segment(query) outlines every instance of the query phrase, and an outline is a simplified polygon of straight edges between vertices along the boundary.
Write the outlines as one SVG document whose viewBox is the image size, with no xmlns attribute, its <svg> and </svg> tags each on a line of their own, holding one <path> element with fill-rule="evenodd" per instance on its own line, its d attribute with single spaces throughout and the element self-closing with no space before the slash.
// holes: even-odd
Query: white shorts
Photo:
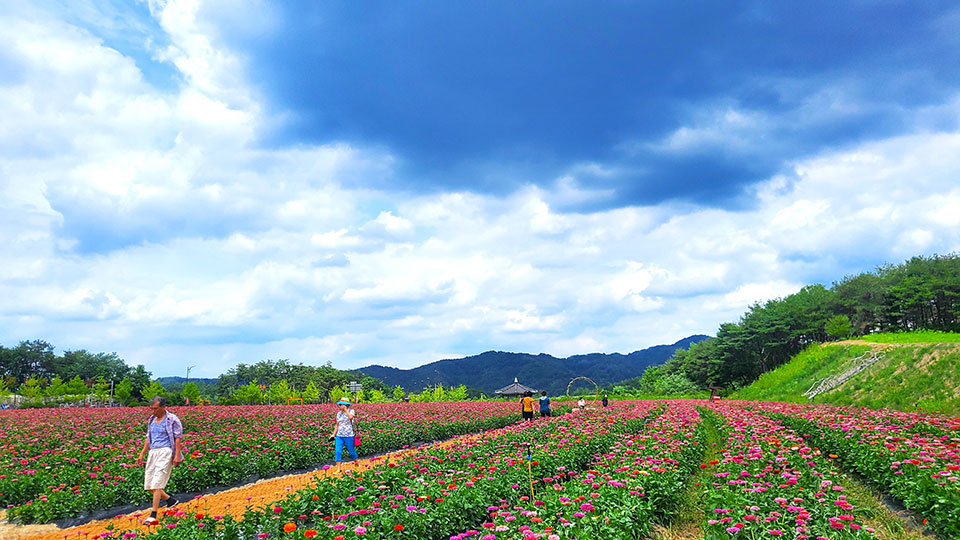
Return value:
<svg viewBox="0 0 960 540">
<path fill-rule="evenodd" d="M 168 447 L 154 448 L 149 450 L 144 477 L 144 489 L 148 490 L 161 489 L 165 489 L 172 471 L 173 463 L 172 457 L 173 453 L 172 449 Z"/>
</svg>

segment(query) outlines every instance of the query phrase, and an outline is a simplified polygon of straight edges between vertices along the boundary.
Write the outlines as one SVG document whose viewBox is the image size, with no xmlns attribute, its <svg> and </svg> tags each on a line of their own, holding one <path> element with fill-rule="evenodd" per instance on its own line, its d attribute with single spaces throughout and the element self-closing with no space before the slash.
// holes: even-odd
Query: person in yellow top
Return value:
<svg viewBox="0 0 960 540">
<path fill-rule="evenodd" d="M 524 420 L 533 420 L 534 406 L 535 401 L 532 397 L 532 392 L 528 391 L 524 393 L 524 394 L 521 400 L 522 412 L 522 416 Z"/>
</svg>

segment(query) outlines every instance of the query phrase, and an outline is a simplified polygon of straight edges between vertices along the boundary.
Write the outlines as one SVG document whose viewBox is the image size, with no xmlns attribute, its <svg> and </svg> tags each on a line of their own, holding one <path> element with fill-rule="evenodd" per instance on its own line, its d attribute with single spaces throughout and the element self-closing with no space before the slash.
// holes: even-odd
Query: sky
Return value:
<svg viewBox="0 0 960 540">
<path fill-rule="evenodd" d="M 699 333 L 713 334 L 721 323 L 736 321 L 748 306 L 917 256 L 960 252 L 960 10 L 954 2 L 853 1 L 845 2 L 498 1 L 470 2 L 151 0 L 40 0 L 0 4 L 0 299 L 0 346 L 41 338 L 62 351 L 112 352 L 161 376 L 215 377 L 235 365 L 273 358 L 350 369 L 372 364 L 406 367 L 493 350 L 569 355 L 593 352 L 629 352 Z"/>
</svg>

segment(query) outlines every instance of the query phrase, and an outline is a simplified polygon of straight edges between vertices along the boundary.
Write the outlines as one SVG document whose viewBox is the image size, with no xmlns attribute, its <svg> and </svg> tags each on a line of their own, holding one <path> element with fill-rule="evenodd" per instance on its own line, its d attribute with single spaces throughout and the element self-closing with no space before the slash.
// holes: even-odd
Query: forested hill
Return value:
<svg viewBox="0 0 960 540">
<path fill-rule="evenodd" d="M 368 366 L 359 370 L 366 375 L 380 379 L 388 386 L 401 386 L 408 391 L 419 391 L 426 387 L 441 384 L 445 386 L 465 385 L 476 388 L 489 395 L 498 389 L 512 383 L 515 377 L 524 385 L 539 389 L 545 389 L 553 395 L 565 393 L 568 382 L 578 376 L 587 376 L 602 386 L 641 375 L 648 366 L 662 364 L 678 349 L 682 350 L 709 337 L 704 335 L 695 335 L 683 339 L 671 345 L 660 345 L 626 354 L 609 354 L 597 353 L 560 358 L 545 354 L 533 354 L 490 351 L 466 358 L 441 360 L 407 370 L 377 365 Z"/>
<path fill-rule="evenodd" d="M 901 264 L 880 266 L 876 271 L 847 277 L 828 288 L 820 284 L 810 285 L 786 297 L 755 304 L 736 322 L 722 324 L 714 337 L 677 352 L 664 366 L 647 375 L 646 379 L 682 376 L 698 387 L 718 386 L 729 390 L 746 386 L 765 373 L 782 365 L 812 344 L 834 339 L 869 335 L 881 332 L 902 332 L 924 330 L 960 333 L 960 255 L 952 254 L 943 256 L 915 257 Z"/>
</svg>

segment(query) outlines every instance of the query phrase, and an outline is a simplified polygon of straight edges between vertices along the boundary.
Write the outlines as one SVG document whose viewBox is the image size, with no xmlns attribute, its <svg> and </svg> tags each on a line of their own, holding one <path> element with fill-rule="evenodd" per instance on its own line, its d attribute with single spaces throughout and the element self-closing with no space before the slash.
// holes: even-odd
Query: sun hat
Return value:
<svg viewBox="0 0 960 540">
<path fill-rule="evenodd" d="M 350 405 L 350 403 L 348 400 L 342 399 L 337 402 L 338 405 Z"/>
</svg>

